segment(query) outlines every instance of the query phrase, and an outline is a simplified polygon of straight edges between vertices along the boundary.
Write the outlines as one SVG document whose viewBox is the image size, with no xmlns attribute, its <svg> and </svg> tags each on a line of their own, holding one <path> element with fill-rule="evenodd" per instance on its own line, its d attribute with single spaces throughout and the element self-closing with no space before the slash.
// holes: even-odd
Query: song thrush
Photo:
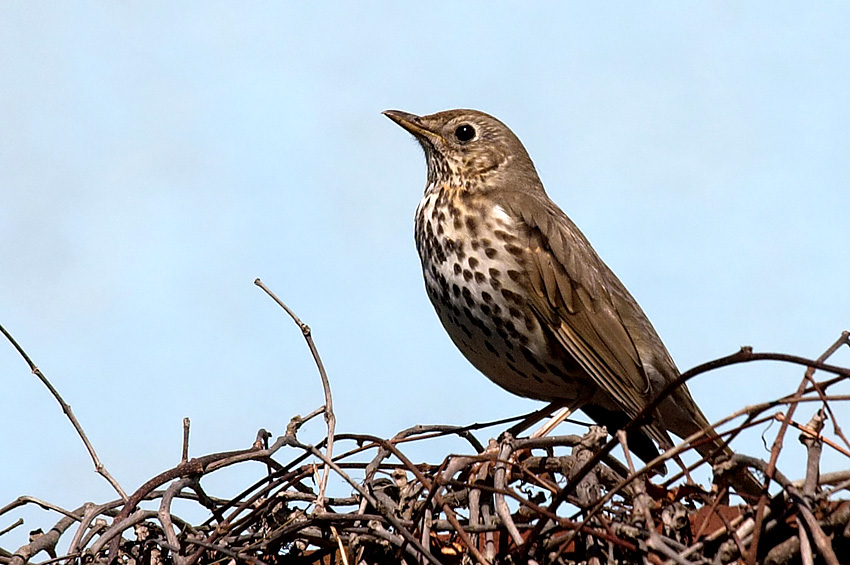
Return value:
<svg viewBox="0 0 850 565">
<path fill-rule="evenodd" d="M 451 339 L 469 361 L 496 384 L 519 396 L 548 401 L 559 401 L 581 410 L 611 431 L 622 427 L 680 372 L 645 314 L 617 277 L 600 258 L 578 228 L 547 195 L 530 158 L 520 140 L 500 120 L 479 111 L 459 109 L 421 117 L 392 109 L 383 113 L 418 139 L 427 159 L 427 187 L 415 215 L 415 238 L 428 296 Z M 646 462 L 658 455 L 652 439 L 664 448 L 673 445 L 668 431 L 683 438 L 710 426 L 684 384 L 661 402 L 651 422 L 629 436 L 629 448 Z M 715 434 L 710 442 L 697 447 L 701 454 L 714 457 L 731 453 Z M 736 482 L 739 491 L 750 492 L 759 487 L 749 475 Z"/>
</svg>

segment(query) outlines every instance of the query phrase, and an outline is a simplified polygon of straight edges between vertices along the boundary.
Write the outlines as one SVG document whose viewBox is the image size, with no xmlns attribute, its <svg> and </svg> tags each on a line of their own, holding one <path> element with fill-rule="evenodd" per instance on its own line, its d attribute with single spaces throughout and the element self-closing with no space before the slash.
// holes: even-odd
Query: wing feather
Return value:
<svg viewBox="0 0 850 565">
<path fill-rule="evenodd" d="M 539 317 L 547 322 L 557 341 L 582 367 L 600 389 L 632 418 L 645 406 L 653 391 L 638 348 L 629 330 L 643 323 L 625 323 L 624 317 L 645 319 L 645 315 L 616 277 L 601 260 L 575 225 L 548 199 L 535 199 L 525 195 L 520 206 L 504 205 L 528 227 L 529 279 L 532 306 Z M 670 438 L 662 427 L 651 425 L 646 429 L 657 442 L 669 444 Z"/>
</svg>

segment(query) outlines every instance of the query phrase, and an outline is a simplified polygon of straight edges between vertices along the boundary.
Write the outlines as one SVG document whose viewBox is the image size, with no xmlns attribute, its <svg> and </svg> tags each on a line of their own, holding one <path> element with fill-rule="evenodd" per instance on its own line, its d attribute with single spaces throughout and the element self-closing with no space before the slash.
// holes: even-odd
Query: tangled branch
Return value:
<svg viewBox="0 0 850 565">
<path fill-rule="evenodd" d="M 305 417 L 293 416 L 284 435 L 274 439 L 262 428 L 247 449 L 188 458 L 189 422 L 185 420 L 182 460 L 127 494 L 101 463 L 69 406 L 8 332 L 1 330 L 59 403 L 86 446 L 98 472 L 111 484 L 119 498 L 101 503 L 87 502 L 72 510 L 24 495 L 0 509 L 0 516 L 7 516 L 26 505 L 35 505 L 60 515 L 45 533 L 35 529 L 28 543 L 11 552 L 0 548 L 0 563 L 23 565 L 45 552 L 47 563 L 169 563 L 188 565 L 233 561 L 256 564 L 341 562 L 346 564 L 409 563 L 667 563 L 674 564 L 743 562 L 779 564 L 793 562 L 839 564 L 839 555 L 850 555 L 850 470 L 820 474 L 824 448 L 850 458 L 850 447 L 836 417 L 850 396 L 831 393 L 850 377 L 850 369 L 826 363 L 839 348 L 850 345 L 847 331 L 816 360 L 744 349 L 687 371 L 655 400 L 656 404 L 676 386 L 697 375 L 736 363 L 770 360 L 807 367 L 796 392 L 744 408 L 675 446 L 641 469 L 632 464 L 624 431 L 609 439 L 606 430 L 591 426 L 583 436 L 519 437 L 504 432 L 498 440 L 483 441 L 475 433 L 536 415 L 466 426 L 415 426 L 386 439 L 366 434 L 336 433 L 330 384 L 308 327 L 258 279 L 256 283 L 287 312 L 303 333 L 322 379 L 325 403 Z M 746 429 L 767 427 L 774 419 L 780 422 L 767 461 L 740 453 L 713 469 L 716 484 L 706 487 L 692 482 L 692 473 L 708 464 L 692 448 L 710 432 L 730 440 Z M 235 497 L 224 499 L 209 495 L 201 484 L 218 470 L 249 461 L 264 463 L 267 473 Z M 469 453 L 447 455 L 439 462 L 414 464 L 404 453 L 411 442 L 437 441 L 455 435 L 469 442 Z M 743 469 L 754 472 L 765 484 L 762 497 L 731 507 L 724 475 Z M 789 427 L 798 428 L 807 456 L 793 480 L 791 469 L 780 470 L 778 462 Z M 323 414 L 328 434 L 317 446 L 302 442 L 297 435 L 304 422 Z M 174 500 L 189 501 L 203 508 L 207 519 L 194 525 L 173 512 Z M 696 460 L 661 483 L 649 471 L 664 460 L 677 466 L 683 455 Z M 809 422 L 802 424 L 793 418 L 799 406 L 811 403 L 821 405 Z M 653 412 L 653 403 L 623 430 L 638 426 Z M 613 456 L 616 447 L 623 447 L 624 462 Z M 20 519 L 0 533 L 4 534 L 21 525 Z M 824 433 L 827 421 L 832 423 L 831 437 Z"/>
</svg>

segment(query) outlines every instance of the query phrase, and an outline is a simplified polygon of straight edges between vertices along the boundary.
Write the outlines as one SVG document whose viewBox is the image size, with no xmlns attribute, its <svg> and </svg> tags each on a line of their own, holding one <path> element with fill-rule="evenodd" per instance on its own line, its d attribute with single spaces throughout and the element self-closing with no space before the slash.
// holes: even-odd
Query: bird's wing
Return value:
<svg viewBox="0 0 850 565">
<path fill-rule="evenodd" d="M 553 333 L 556 339 L 582 367 L 598 386 L 612 398 L 630 417 L 634 417 L 645 405 L 655 391 L 644 367 L 635 338 L 630 332 L 645 315 L 610 269 L 605 265 L 578 229 L 561 210 L 547 199 L 523 194 L 522 201 L 507 198 L 502 205 L 527 228 L 528 272 L 532 307 Z M 671 441 L 663 429 L 651 424 L 647 429 L 656 441 L 663 443 Z M 645 324 L 654 332 L 647 319 Z M 633 318 L 631 324 L 623 320 Z"/>
</svg>

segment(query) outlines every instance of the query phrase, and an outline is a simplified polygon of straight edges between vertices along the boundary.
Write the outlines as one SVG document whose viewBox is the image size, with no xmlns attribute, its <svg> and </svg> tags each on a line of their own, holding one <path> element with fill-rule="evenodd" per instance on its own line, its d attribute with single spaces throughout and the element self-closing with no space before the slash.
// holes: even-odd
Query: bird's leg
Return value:
<svg viewBox="0 0 850 565">
<path fill-rule="evenodd" d="M 690 474 L 688 466 L 684 462 L 678 454 L 673 456 L 673 459 L 677 465 L 679 465 L 686 480 L 686 484 L 693 485 L 697 484 L 693 479 Z"/>
<path fill-rule="evenodd" d="M 649 506 L 649 497 L 646 492 L 646 488 L 645 484 L 646 478 L 641 476 L 636 477 L 637 473 L 631 457 L 631 453 L 628 447 L 627 434 L 621 430 L 617 430 L 616 435 L 622 448 L 629 471 L 630 476 L 636 478 L 633 483 L 636 495 L 633 502 L 633 511 L 637 519 L 644 522 L 644 526 L 652 533 L 655 529 L 654 523 Z"/>
<path fill-rule="evenodd" d="M 550 419 L 542 426 L 537 430 L 531 434 L 530 438 L 537 438 L 544 437 L 550 433 L 558 425 L 564 421 L 582 405 L 584 404 L 584 400 L 575 400 L 569 403 L 566 401 L 560 400 L 551 402 L 543 408 L 531 413 L 522 420 L 504 432 L 500 438 L 507 434 L 516 437 L 524 431 L 545 418 L 551 415 Z"/>
<path fill-rule="evenodd" d="M 566 406 L 563 406 L 542 426 L 529 437 L 534 438 L 538 438 L 546 436 L 555 428 L 569 417 L 583 402 L 576 401 Z"/>
<path fill-rule="evenodd" d="M 544 407 L 531 413 L 522 420 L 505 431 L 502 435 L 509 434 L 514 437 L 518 437 L 524 431 L 534 425 L 554 412 L 567 406 L 566 401 L 555 401 L 548 404 Z"/>
<path fill-rule="evenodd" d="M 511 441 L 519 434 L 549 415 L 556 411 L 546 423 L 528 437 L 533 438 L 540 438 L 545 436 L 566 419 L 580 406 L 585 403 L 581 401 L 574 401 L 568 404 L 564 401 L 555 401 L 525 417 L 522 421 L 508 429 L 499 436 L 498 443 L 492 442 L 485 453 L 499 450 L 498 446 Z M 526 448 L 515 451 L 511 450 L 507 463 L 509 473 L 517 463 L 530 455 L 531 449 Z"/>
</svg>

